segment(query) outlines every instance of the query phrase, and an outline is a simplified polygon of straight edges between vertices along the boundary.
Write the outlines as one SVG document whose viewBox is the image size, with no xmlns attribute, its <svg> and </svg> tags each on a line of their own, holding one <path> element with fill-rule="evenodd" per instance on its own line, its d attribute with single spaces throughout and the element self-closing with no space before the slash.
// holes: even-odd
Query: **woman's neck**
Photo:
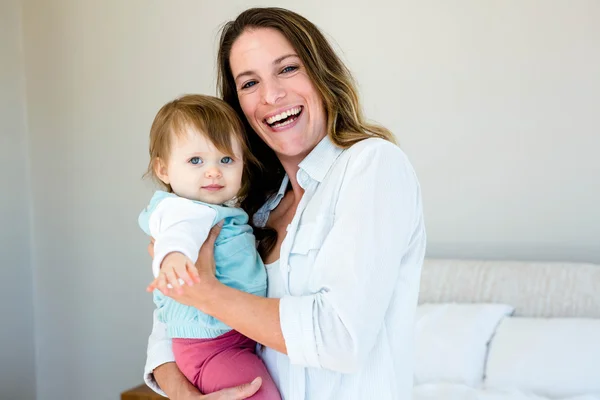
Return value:
<svg viewBox="0 0 600 400">
<path fill-rule="evenodd" d="M 298 204 L 304 193 L 304 189 L 300 186 L 297 180 L 297 175 L 299 168 L 300 163 L 308 156 L 326 135 L 324 131 L 318 139 L 314 145 L 309 150 L 297 155 L 293 156 L 289 156 L 277 153 L 276 154 L 290 181 L 296 204 Z"/>
</svg>

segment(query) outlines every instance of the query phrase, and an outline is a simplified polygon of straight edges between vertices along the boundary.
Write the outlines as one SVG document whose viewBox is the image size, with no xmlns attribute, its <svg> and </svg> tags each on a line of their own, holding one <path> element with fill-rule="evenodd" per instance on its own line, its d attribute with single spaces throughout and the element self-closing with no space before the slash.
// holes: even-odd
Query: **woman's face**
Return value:
<svg viewBox="0 0 600 400">
<path fill-rule="evenodd" d="M 326 118 L 321 96 L 311 81 L 301 60 L 292 46 L 278 30 L 266 28 L 245 31 L 233 44 L 230 55 L 230 63 L 240 104 L 243 112 L 252 127 L 265 143 L 275 151 L 280 158 L 303 159 L 319 142 L 326 134 Z"/>
</svg>

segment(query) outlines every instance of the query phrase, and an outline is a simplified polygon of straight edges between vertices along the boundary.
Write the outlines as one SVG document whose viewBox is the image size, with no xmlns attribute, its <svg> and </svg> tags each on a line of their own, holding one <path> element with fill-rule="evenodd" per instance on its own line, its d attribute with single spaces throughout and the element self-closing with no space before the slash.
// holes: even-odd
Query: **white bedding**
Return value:
<svg viewBox="0 0 600 400">
<path fill-rule="evenodd" d="M 475 389 L 465 385 L 442 383 L 434 384 L 423 384 L 415 386 L 413 390 L 413 400 L 549 400 L 548 398 L 520 392 L 518 391 L 501 391 L 493 390 Z M 588 395 L 580 396 L 556 399 L 551 400 L 600 400 L 600 396 Z"/>
</svg>

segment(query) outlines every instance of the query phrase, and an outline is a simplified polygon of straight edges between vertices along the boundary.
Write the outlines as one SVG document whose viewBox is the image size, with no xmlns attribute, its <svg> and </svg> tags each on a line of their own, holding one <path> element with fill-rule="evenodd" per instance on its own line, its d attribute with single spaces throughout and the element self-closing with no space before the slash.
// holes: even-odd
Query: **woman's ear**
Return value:
<svg viewBox="0 0 600 400">
<path fill-rule="evenodd" d="M 153 166 L 155 174 L 165 185 L 169 185 L 170 184 L 170 180 L 168 174 L 168 169 L 166 163 L 160 158 L 156 158 L 154 161 Z"/>
</svg>

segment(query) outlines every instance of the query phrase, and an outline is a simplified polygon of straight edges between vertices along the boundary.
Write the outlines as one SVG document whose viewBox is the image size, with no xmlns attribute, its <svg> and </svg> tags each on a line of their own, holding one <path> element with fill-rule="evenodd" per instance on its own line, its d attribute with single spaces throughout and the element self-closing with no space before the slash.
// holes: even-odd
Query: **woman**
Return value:
<svg viewBox="0 0 600 400">
<path fill-rule="evenodd" d="M 198 308 L 261 344 L 259 351 L 284 399 L 410 399 L 412 384 L 412 334 L 421 266 L 425 249 L 425 235 L 419 186 L 412 167 L 387 130 L 364 122 L 351 75 L 316 26 L 291 11 L 273 8 L 248 9 L 223 28 L 218 58 L 220 95 L 245 119 L 254 155 L 264 164 L 264 170 L 254 171 L 251 194 L 242 204 L 255 223 L 260 252 L 268 271 L 268 298 L 255 297 L 220 284 L 213 274 L 212 242 L 208 241 L 198 256 L 199 283 L 169 290 L 162 274 L 151 284 L 178 301 Z M 162 325 L 155 319 L 148 349 L 145 381 L 155 389 L 161 388 L 173 399 L 244 399 L 259 389 L 260 382 L 203 396 L 192 388 L 177 369 Z"/>
</svg>

